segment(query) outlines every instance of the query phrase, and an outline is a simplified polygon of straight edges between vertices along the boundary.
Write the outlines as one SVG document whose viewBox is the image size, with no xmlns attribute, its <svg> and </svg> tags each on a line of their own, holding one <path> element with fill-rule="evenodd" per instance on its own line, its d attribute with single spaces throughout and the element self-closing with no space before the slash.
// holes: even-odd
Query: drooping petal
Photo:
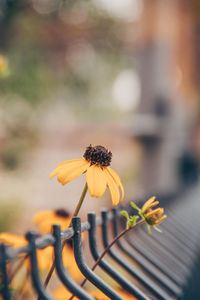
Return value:
<svg viewBox="0 0 200 300">
<path fill-rule="evenodd" d="M 91 196 L 92 197 L 100 198 L 105 192 L 107 183 L 107 177 L 105 173 L 105 170 L 102 170 L 102 168 L 98 166 L 94 165 L 93 165 L 89 167 L 86 174 L 86 179 L 88 187 L 89 192 Z"/>
<path fill-rule="evenodd" d="M 120 188 L 121 192 L 121 196 L 120 200 L 121 202 L 124 198 L 124 190 L 123 186 L 121 182 L 121 180 L 119 176 L 111 167 L 108 167 L 106 168 L 110 174 L 113 178 L 114 180 Z"/>
<path fill-rule="evenodd" d="M 165 215 L 163 215 L 160 219 L 155 222 L 155 225 L 159 225 L 162 221 L 163 222 L 167 217 L 166 213 Z"/>
<path fill-rule="evenodd" d="M 79 159 L 74 159 L 62 162 L 63 163 L 58 164 L 57 168 L 58 167 L 62 167 L 61 166 L 76 162 L 77 161 L 86 160 L 83 158 Z"/>
<path fill-rule="evenodd" d="M 154 210 L 153 210 L 150 212 L 146 214 L 145 215 L 146 218 L 150 218 L 150 217 L 155 215 L 155 217 L 156 215 L 158 219 L 164 212 L 164 209 L 162 208 L 158 208 Z"/>
<path fill-rule="evenodd" d="M 111 175 L 107 169 L 107 168 L 103 171 L 106 173 L 107 177 L 107 182 L 110 192 L 113 204 L 113 205 L 117 205 L 118 204 L 120 199 L 120 195 L 118 186 L 116 182 Z"/>
<path fill-rule="evenodd" d="M 61 163 L 51 172 L 49 176 L 50 178 L 50 179 L 54 176 L 58 174 L 60 172 L 62 172 L 62 170 L 65 170 L 65 167 L 72 166 L 76 166 L 77 163 L 78 167 L 80 163 L 82 164 L 87 163 L 88 165 L 88 162 L 84 159 L 80 158 L 82 159 L 76 159 L 65 161 Z"/>
<path fill-rule="evenodd" d="M 144 212 L 149 208 L 150 208 L 152 203 L 153 203 L 156 198 L 154 195 L 153 197 L 152 197 L 146 201 L 142 207 L 142 211 Z"/>
<path fill-rule="evenodd" d="M 62 166 L 58 167 L 50 174 L 50 178 L 57 174 L 57 178 L 59 182 L 63 185 L 65 185 L 65 184 L 79 176 L 86 171 L 90 164 L 89 162 L 88 162 L 84 159 L 76 159 L 78 160 L 73 160 L 69 163 L 63 164 Z"/>
</svg>

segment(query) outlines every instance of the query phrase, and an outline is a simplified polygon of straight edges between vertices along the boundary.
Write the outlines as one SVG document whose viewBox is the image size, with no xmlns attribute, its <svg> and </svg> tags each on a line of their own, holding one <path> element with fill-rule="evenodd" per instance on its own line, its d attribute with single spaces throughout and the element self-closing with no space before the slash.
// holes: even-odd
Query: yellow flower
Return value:
<svg viewBox="0 0 200 300">
<path fill-rule="evenodd" d="M 38 268 L 42 271 L 50 268 L 52 263 L 53 253 L 53 248 L 54 247 L 50 246 L 43 249 L 38 249 L 37 252 Z M 0 242 L 2 242 L 9 246 L 13 246 L 14 248 L 18 248 L 27 245 L 27 240 L 22 236 L 14 234 L 3 232 L 4 233 L 0 233 Z M 30 269 L 30 262 L 28 258 L 27 257 L 24 261 L 24 265 L 29 271 Z M 24 257 L 27 255 L 25 254 L 21 255 Z"/>
<path fill-rule="evenodd" d="M 109 188 L 113 204 L 116 205 L 123 200 L 124 196 L 124 190 L 119 176 L 110 166 L 112 155 L 113 154 L 102 146 L 97 146 L 93 147 L 90 145 L 86 150 L 83 156 L 85 158 L 71 160 L 63 162 L 57 166 L 57 168 L 50 174 L 50 178 L 56 175 L 59 182 L 64 185 L 84 173 L 86 173 L 86 180 L 89 192 L 91 196 L 98 198 L 102 196 L 105 192 L 107 186 Z M 120 190 L 121 192 L 121 198 L 120 195 Z"/>
<path fill-rule="evenodd" d="M 7 74 L 8 76 L 8 60 L 2 55 L 0 55 L 0 75 L 6 76 Z"/>
<path fill-rule="evenodd" d="M 54 211 L 42 211 L 38 213 L 34 216 L 33 221 L 39 228 L 40 232 L 44 233 L 45 234 L 51 233 L 53 224 L 58 224 L 62 227 L 61 228 L 62 231 L 68 228 L 69 224 L 70 224 L 71 218 L 69 214 L 66 210 L 62 209 L 58 209 Z"/>
<path fill-rule="evenodd" d="M 38 213 L 34 216 L 33 221 L 38 227 L 40 231 L 41 232 L 46 234 L 51 233 L 53 224 L 58 224 L 61 226 L 61 230 L 66 230 L 68 227 L 70 223 L 71 219 L 71 217 L 68 212 L 64 209 L 58 209 L 54 211 L 42 211 Z M 83 277 L 75 261 L 71 240 L 66 241 L 62 254 L 63 256 L 63 262 L 65 266 L 66 266 L 70 274 L 75 280 L 79 280 Z M 82 236 L 83 238 L 83 233 Z"/>
<path fill-rule="evenodd" d="M 154 209 L 152 208 L 159 204 L 159 201 L 155 201 L 155 197 L 151 197 L 150 199 L 146 201 L 141 210 L 141 213 L 144 218 L 149 225 L 154 226 L 159 224 L 167 218 L 167 216 L 165 213 L 163 216 L 164 210 L 164 209 L 159 207 L 159 208 Z"/>
</svg>

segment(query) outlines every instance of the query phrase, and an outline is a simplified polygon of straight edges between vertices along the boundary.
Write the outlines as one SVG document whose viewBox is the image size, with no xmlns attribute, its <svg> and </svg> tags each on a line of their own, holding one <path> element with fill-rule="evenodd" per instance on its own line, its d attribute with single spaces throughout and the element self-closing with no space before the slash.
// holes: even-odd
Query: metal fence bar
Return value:
<svg viewBox="0 0 200 300">
<path fill-rule="evenodd" d="M 123 240 L 117 240 L 116 244 L 120 250 L 121 250 L 129 257 L 141 267 L 150 277 L 154 279 L 162 286 L 171 294 L 175 296 L 183 294 L 180 288 L 181 287 L 179 287 L 163 273 L 158 270 L 155 266 L 144 260 L 144 258 L 140 255 L 126 246 L 126 245 L 123 238 Z M 112 211 L 113 213 L 113 217 L 112 221 L 113 227 L 113 235 L 114 237 L 118 235 L 118 210 L 114 207 Z"/>
<path fill-rule="evenodd" d="M 108 263 L 105 258 L 100 261 L 99 266 L 126 291 L 135 297 L 140 300 L 148 300 L 152 298 L 157 300 L 164 299 L 162 300 L 174 299 L 183 300 L 194 299 L 199 292 L 198 281 L 200 274 L 200 253 L 199 199 L 198 198 L 199 193 L 193 193 L 193 200 L 190 204 L 186 195 L 182 203 L 179 201 L 173 205 L 172 203 L 169 209 L 167 222 L 163 223 L 163 234 L 153 234 L 150 236 L 143 231 L 142 226 L 137 227 L 125 235 L 122 239 L 117 241 L 114 250 L 111 248 L 108 253 L 123 269 L 131 275 L 131 279 L 129 280 L 123 275 L 119 274 L 118 270 Z M 94 300 L 91 296 L 71 278 L 64 266 L 62 255 L 62 241 L 72 239 L 74 246 L 74 254 L 78 267 L 86 278 L 112 300 L 123 300 L 123 298 L 90 269 L 84 260 L 82 247 L 81 232 L 88 231 L 89 235 L 89 244 L 91 253 L 95 261 L 99 258 L 100 254 L 98 248 L 98 243 L 96 233 L 97 226 L 100 226 L 102 233 L 102 238 L 104 247 L 108 247 L 110 225 L 112 225 L 112 236 L 117 236 L 119 229 L 124 227 L 120 221 L 118 209 L 114 208 L 111 214 L 106 210 L 102 211 L 101 217 L 97 219 L 94 213 L 88 213 L 88 222 L 81 224 L 80 218 L 73 218 L 73 227 L 61 232 L 59 225 L 53 225 L 53 233 L 37 238 L 35 233 L 30 232 L 26 235 L 29 244 L 16 250 L 3 244 L 0 245 L 0 275 L 1 280 L 0 291 L 4 300 L 11 300 L 11 290 L 9 286 L 9 278 L 6 264 L 20 256 L 29 256 L 31 276 L 34 288 L 38 296 L 43 300 L 54 300 L 53 296 L 46 290 L 40 279 L 36 253 L 37 249 L 43 249 L 50 245 L 54 247 L 55 264 L 58 277 L 65 287 L 69 291 L 81 300 Z M 130 280 L 134 279 L 134 283 Z"/>
<path fill-rule="evenodd" d="M 151 292 L 160 299 L 168 299 L 169 295 L 164 291 L 151 280 L 146 276 L 143 274 L 138 270 L 137 270 L 135 266 L 131 266 L 129 262 L 118 254 L 116 255 L 112 248 L 107 251 L 109 255 L 121 266 L 131 275 L 135 278 L 141 283 Z M 107 247 L 109 245 L 108 236 L 108 221 L 107 214 L 108 214 L 107 210 L 103 210 L 102 213 L 102 235 L 103 239 L 104 247 Z"/>
<path fill-rule="evenodd" d="M 43 300 L 54 300 L 54 299 L 44 288 L 42 284 L 40 279 L 37 261 L 36 248 L 35 238 L 36 240 L 36 234 L 29 232 L 26 236 L 31 250 L 30 254 L 31 268 L 31 273 L 33 285 L 38 294 L 39 297 Z"/>
<path fill-rule="evenodd" d="M 171 268 L 165 263 L 157 258 L 152 251 L 150 251 L 138 243 L 138 241 L 135 234 L 134 238 L 128 233 L 125 237 L 126 240 L 131 247 L 137 251 L 148 261 L 155 266 L 162 272 L 170 279 L 176 283 L 179 287 L 183 287 L 184 283 L 185 283 L 185 279 L 183 276 L 179 276 L 171 270 Z"/>
<path fill-rule="evenodd" d="M 93 300 L 93 298 L 88 294 L 73 280 L 71 278 L 67 272 L 66 268 L 64 266 L 62 259 L 62 251 L 61 236 L 60 225 L 54 225 L 53 228 L 53 233 L 55 240 L 54 248 L 55 260 L 55 265 L 57 273 L 61 281 L 66 287 L 73 294 L 83 300 Z"/>
<path fill-rule="evenodd" d="M 0 246 L 0 265 L 2 281 L 2 294 L 4 298 L 4 299 L 9 300 L 11 299 L 11 294 L 9 288 L 9 281 L 7 273 L 6 260 L 6 248 L 4 244 L 2 243 Z"/>
<path fill-rule="evenodd" d="M 116 281 L 121 285 L 121 287 L 139 299 L 146 300 L 150 299 L 141 291 L 127 279 L 123 276 L 109 264 L 103 259 L 102 259 L 99 264 L 100 267 L 104 270 Z M 94 259 L 97 260 L 100 256 L 97 246 L 96 235 L 96 221 L 95 223 L 96 218 L 95 213 L 89 213 L 88 216 L 88 220 L 90 224 L 89 237 L 89 241 L 90 249 Z"/>
<path fill-rule="evenodd" d="M 82 250 L 81 231 L 81 223 L 80 218 L 76 217 L 75 216 L 72 220 L 72 224 L 74 231 L 73 241 L 74 243 L 74 254 L 76 261 L 77 264 L 80 270 L 87 279 L 91 282 L 106 295 L 111 299 L 116 300 L 123 300 L 123 298 L 118 294 L 108 285 L 102 280 L 93 272 L 92 272 L 86 264 L 83 258 Z"/>
</svg>

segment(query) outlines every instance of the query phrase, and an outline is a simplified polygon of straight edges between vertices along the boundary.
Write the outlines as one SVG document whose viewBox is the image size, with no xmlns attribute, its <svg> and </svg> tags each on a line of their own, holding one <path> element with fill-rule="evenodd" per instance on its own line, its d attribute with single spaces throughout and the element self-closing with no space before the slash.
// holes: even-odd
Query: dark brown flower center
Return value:
<svg viewBox="0 0 200 300">
<path fill-rule="evenodd" d="M 110 165 L 112 157 L 112 153 L 102 146 L 98 145 L 94 147 L 92 147 L 91 145 L 87 147 L 85 152 L 83 156 L 85 159 L 91 163 L 91 165 L 98 165 L 102 167 L 106 167 Z"/>
<path fill-rule="evenodd" d="M 56 216 L 63 217 L 63 218 L 67 218 L 71 215 L 64 209 L 59 209 L 55 210 L 55 212 Z"/>
</svg>

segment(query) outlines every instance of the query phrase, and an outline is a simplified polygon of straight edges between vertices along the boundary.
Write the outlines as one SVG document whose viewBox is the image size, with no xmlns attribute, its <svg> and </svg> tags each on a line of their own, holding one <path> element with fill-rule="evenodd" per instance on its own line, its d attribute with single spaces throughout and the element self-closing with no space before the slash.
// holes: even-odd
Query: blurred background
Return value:
<svg viewBox="0 0 200 300">
<path fill-rule="evenodd" d="M 62 161 L 81 157 L 89 144 L 106 146 L 113 154 L 112 166 L 120 176 L 125 188 L 125 201 L 134 200 L 145 195 L 171 194 L 197 181 L 200 152 L 200 6 L 199 0 L 43 0 L 0 0 L 0 230 L 9 230 L 20 233 L 30 228 L 30 220 L 36 211 L 45 209 L 66 208 L 72 213 L 79 198 L 84 185 L 84 175 L 63 187 L 55 179 L 49 180 L 49 173 Z M 108 191 L 102 199 L 92 199 L 88 195 L 80 214 L 86 219 L 86 212 L 94 210 L 99 212 L 102 207 L 112 207 Z"/>
</svg>

